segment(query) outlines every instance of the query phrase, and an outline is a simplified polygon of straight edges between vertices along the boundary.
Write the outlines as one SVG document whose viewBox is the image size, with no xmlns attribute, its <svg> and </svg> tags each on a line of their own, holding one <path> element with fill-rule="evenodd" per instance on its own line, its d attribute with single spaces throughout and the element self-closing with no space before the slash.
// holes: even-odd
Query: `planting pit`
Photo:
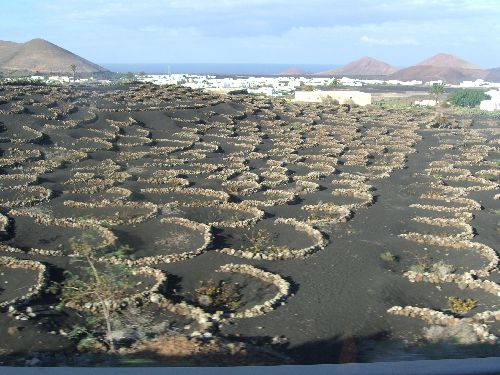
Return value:
<svg viewBox="0 0 500 375">
<path fill-rule="evenodd" d="M 2 265 L 0 268 L 0 308 L 10 304 L 9 302 L 14 300 L 19 297 L 30 292 L 31 288 L 33 288 L 37 281 L 38 271 L 24 268 L 10 268 Z"/>
<path fill-rule="evenodd" d="M 243 312 L 257 305 L 264 303 L 275 295 L 278 289 L 271 283 L 267 283 L 249 275 L 241 274 L 214 273 L 213 279 L 205 280 L 199 280 L 197 284 L 183 286 L 182 291 L 182 297 L 189 303 L 202 309 L 207 312 L 212 314 L 218 311 L 222 311 L 227 314 L 231 313 L 236 314 Z"/>
<path fill-rule="evenodd" d="M 382 106 L 352 107 L 348 113 L 332 103 L 298 103 L 284 99 L 244 95 L 219 95 L 183 87 L 130 84 L 103 86 L 7 86 L 0 88 L 0 251 L 24 267 L 7 267 L 10 279 L 19 276 L 22 292 L 35 280 L 61 281 L 66 270 L 84 276 L 82 265 L 75 262 L 70 238 L 94 238 L 91 247 L 97 251 L 99 269 L 130 267 L 138 272 L 124 302 L 139 310 L 138 319 L 119 328 L 128 335 L 126 346 L 120 338 L 120 351 L 137 339 L 172 333 L 203 340 L 237 340 L 278 350 L 299 364 L 342 362 L 349 361 L 387 361 L 396 358 L 429 358 L 424 344 L 441 332 L 433 325 L 475 328 L 475 342 L 490 346 L 483 352 L 500 356 L 498 346 L 491 345 L 499 334 L 497 316 L 500 284 L 497 247 L 498 123 L 475 115 L 456 115 L 457 130 L 433 128 L 435 113 L 420 108 L 392 109 Z M 43 364 L 61 365 L 59 354 L 79 358 L 77 343 L 61 335 L 82 322 L 85 305 L 59 312 L 54 307 L 61 293 L 42 293 L 44 286 L 18 301 L 20 312 L 1 312 L 0 362 L 22 366 L 33 348 Z M 201 283 L 212 280 L 238 286 L 238 306 L 204 309 L 190 296 Z M 464 314 L 447 312 L 448 297 L 477 300 L 477 305 Z M 434 344 L 432 357 L 448 358 L 447 346 Z M 471 354 L 461 346 L 452 345 L 454 357 L 467 357 Z M 21 329 L 15 316 L 28 319 Z M 0 296 L 16 297 L 11 289 Z M 34 316 L 29 315 L 26 304 L 33 308 Z"/>
<path fill-rule="evenodd" d="M 97 249 L 113 245 L 115 240 L 113 234 L 108 230 L 97 225 L 86 225 L 83 223 L 74 223 L 70 221 L 64 220 L 53 222 L 50 218 L 38 217 L 33 218 L 27 216 L 15 215 L 12 229 L 15 234 L 13 238 L 6 242 L 5 245 L 21 249 L 29 253 L 36 253 L 49 254 L 54 251 L 54 255 L 68 255 L 74 253 L 71 244 L 73 240 L 84 236 L 88 241 L 90 245 Z"/>
<path fill-rule="evenodd" d="M 227 204 L 211 207 L 181 207 L 182 216 L 194 221 L 195 221 L 216 227 L 247 227 L 259 221 L 264 215 L 264 213 L 256 208 L 235 204 Z"/>
<path fill-rule="evenodd" d="M 141 223 L 134 225 L 118 225 L 113 228 L 113 232 L 116 236 L 119 243 L 126 244 L 132 248 L 131 256 L 136 264 L 154 264 L 163 262 L 167 263 L 185 260 L 198 255 L 205 251 L 211 242 L 211 231 L 209 226 L 194 222 L 185 219 L 172 217 L 163 219 L 155 218 L 145 223 Z"/>
</svg>

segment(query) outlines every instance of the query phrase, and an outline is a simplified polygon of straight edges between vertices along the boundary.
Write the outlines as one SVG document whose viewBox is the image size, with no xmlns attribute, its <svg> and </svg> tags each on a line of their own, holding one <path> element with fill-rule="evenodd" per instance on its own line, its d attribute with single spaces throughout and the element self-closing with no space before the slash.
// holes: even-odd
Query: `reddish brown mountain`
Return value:
<svg viewBox="0 0 500 375">
<path fill-rule="evenodd" d="M 13 42 L 7 41 L 0 41 L 0 64 L 5 60 L 11 57 L 17 51 L 18 45 L 18 44 Z"/>
<path fill-rule="evenodd" d="M 317 73 L 320 75 L 347 76 L 385 76 L 394 73 L 397 69 L 386 63 L 382 61 L 369 57 L 365 56 L 358 60 L 349 63 L 341 67 L 334 69 Z"/>
<path fill-rule="evenodd" d="M 415 65 L 418 66 L 427 66 L 444 67 L 456 69 L 480 70 L 483 68 L 478 65 L 470 63 L 458 57 L 451 54 L 440 53 Z"/>
<path fill-rule="evenodd" d="M 458 83 L 464 80 L 473 80 L 486 77 L 488 71 L 481 70 L 461 69 L 457 69 L 449 67 L 427 66 L 411 66 L 413 67 L 404 68 L 389 76 L 390 79 L 403 80 L 401 81 L 418 80 L 426 82 L 428 81 L 441 80 L 448 83 Z"/>
<path fill-rule="evenodd" d="M 0 70 L 5 71 L 19 71 L 49 73 L 67 73 L 71 72 L 70 65 L 75 64 L 79 73 L 93 73 L 106 71 L 107 70 L 62 48 L 43 39 L 34 39 L 24 43 L 17 43 L 0 41 Z"/>
<path fill-rule="evenodd" d="M 488 74 L 485 79 L 486 81 L 493 82 L 499 82 L 500 84 L 500 67 L 498 68 L 490 69 L 488 72 Z"/>
<path fill-rule="evenodd" d="M 451 54 L 438 54 L 413 66 L 399 70 L 389 76 L 392 79 L 405 81 L 414 80 L 429 81 L 438 80 L 442 80 L 448 83 L 457 83 L 466 80 L 472 80 L 486 77 L 488 72 L 477 65 L 470 63 Z"/>
<path fill-rule="evenodd" d="M 304 70 L 298 67 L 290 67 L 285 70 L 280 72 L 278 75 L 285 76 L 302 76 L 307 74 L 308 73 Z"/>
</svg>

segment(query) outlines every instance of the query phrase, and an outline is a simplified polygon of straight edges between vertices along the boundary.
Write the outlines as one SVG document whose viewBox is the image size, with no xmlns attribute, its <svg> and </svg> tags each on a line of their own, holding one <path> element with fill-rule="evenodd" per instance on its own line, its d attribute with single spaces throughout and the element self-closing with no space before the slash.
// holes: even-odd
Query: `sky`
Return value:
<svg viewBox="0 0 500 375">
<path fill-rule="evenodd" d="M 367 55 L 399 67 L 412 65 L 437 53 L 450 53 L 487 68 L 500 67 L 500 0 L 220 0 L 0 0 L 2 19 L 0 23 L 0 40 L 24 42 L 34 38 L 43 38 L 96 63 L 236 63 L 325 64 L 340 65 Z"/>
</svg>

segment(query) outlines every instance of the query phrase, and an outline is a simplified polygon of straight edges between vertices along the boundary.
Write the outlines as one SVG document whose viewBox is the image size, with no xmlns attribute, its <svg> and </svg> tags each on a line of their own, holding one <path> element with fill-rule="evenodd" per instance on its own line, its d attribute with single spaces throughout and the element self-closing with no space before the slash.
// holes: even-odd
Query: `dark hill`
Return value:
<svg viewBox="0 0 500 375">
<path fill-rule="evenodd" d="M 79 73 L 90 73 L 105 72 L 105 69 L 77 55 L 43 39 L 34 39 L 24 43 L 16 43 L 5 41 L 0 41 L 0 70 L 5 71 L 20 71 L 46 73 L 67 73 L 71 72 L 70 65 L 75 64 Z"/>
<path fill-rule="evenodd" d="M 396 72 L 391 74 L 389 78 L 403 81 L 414 80 L 431 81 L 438 80 L 442 80 L 448 83 L 458 83 L 464 80 L 474 80 L 480 78 L 485 78 L 488 72 L 477 65 L 470 63 L 451 54 L 438 54 L 413 66 L 401 69 Z"/>
<path fill-rule="evenodd" d="M 397 69 L 386 63 L 382 61 L 369 57 L 365 56 L 358 60 L 349 63 L 343 66 L 338 68 L 317 73 L 318 75 L 349 76 L 383 76 L 388 75 L 395 72 Z"/>
</svg>

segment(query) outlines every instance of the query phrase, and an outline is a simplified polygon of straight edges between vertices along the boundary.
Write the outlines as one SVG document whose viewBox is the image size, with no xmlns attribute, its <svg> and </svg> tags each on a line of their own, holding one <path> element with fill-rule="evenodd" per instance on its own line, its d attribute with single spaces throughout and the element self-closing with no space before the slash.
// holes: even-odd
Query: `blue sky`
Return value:
<svg viewBox="0 0 500 375">
<path fill-rule="evenodd" d="M 2 19 L 0 26 L 0 39 L 23 42 L 39 36 L 97 63 L 178 63 L 182 62 L 241 63 L 342 64 L 366 55 L 380 59 L 396 66 L 411 65 L 439 52 L 449 52 L 488 68 L 500 66 L 500 0 L 227 0 L 0 0 Z"/>
</svg>

